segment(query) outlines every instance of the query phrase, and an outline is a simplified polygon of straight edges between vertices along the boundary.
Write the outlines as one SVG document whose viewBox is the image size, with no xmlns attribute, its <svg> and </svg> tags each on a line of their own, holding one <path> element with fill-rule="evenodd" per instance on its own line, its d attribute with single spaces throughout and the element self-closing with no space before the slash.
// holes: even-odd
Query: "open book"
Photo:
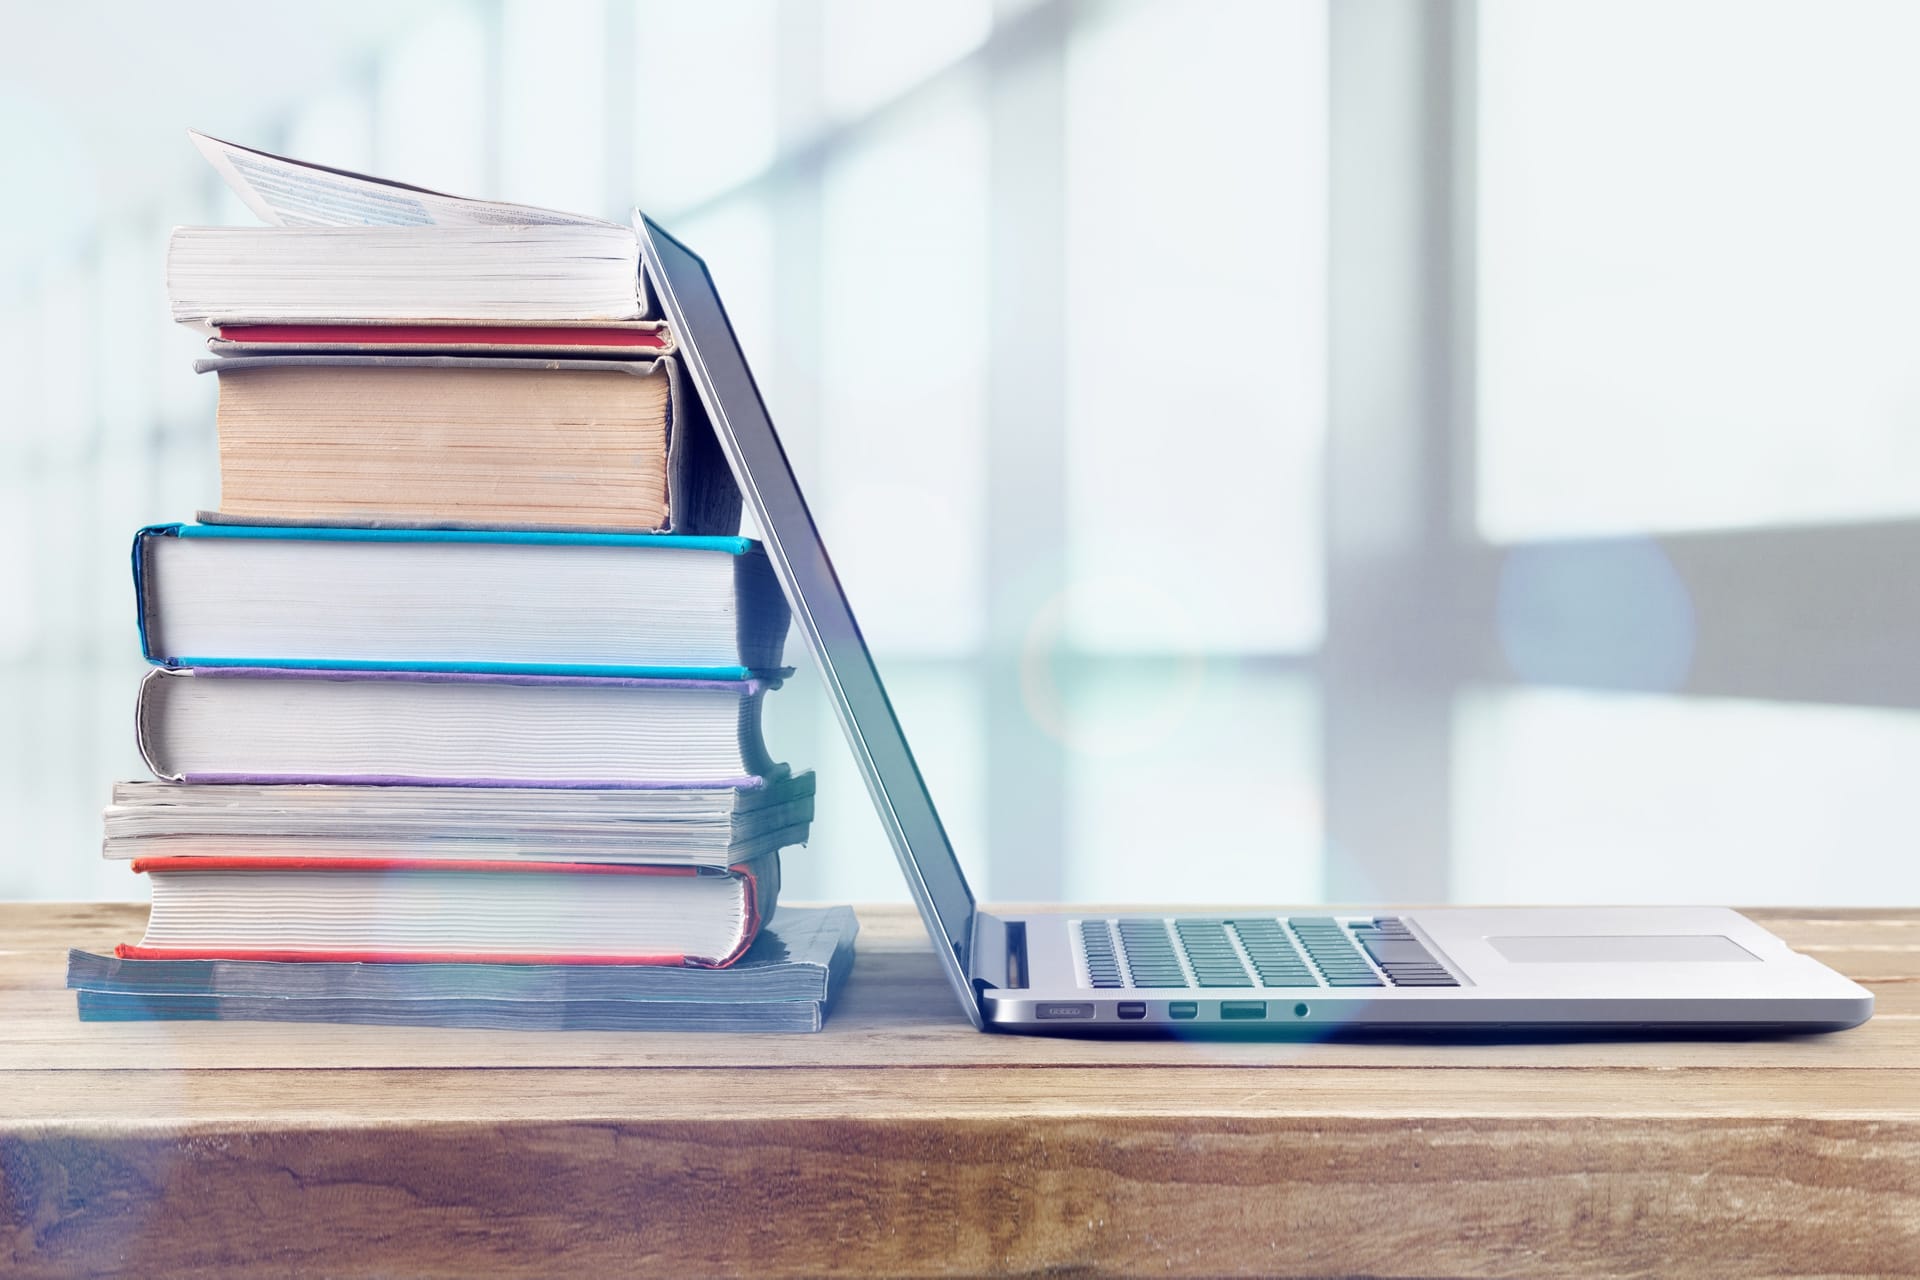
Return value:
<svg viewBox="0 0 1920 1280">
<path fill-rule="evenodd" d="M 176 228 L 168 252 L 168 287 L 175 320 L 216 328 L 267 323 L 510 322 L 516 327 L 641 322 L 649 310 L 634 230 L 602 219 L 524 205 L 468 199 L 261 152 L 192 132 L 193 142 L 245 204 L 270 226 Z"/>
<path fill-rule="evenodd" d="M 275 226 L 435 226 L 446 227 L 564 225 L 611 227 L 632 234 L 628 228 L 597 218 L 525 205 L 465 198 L 263 152 L 189 130 L 190 139 L 241 200 L 264 221 Z"/>
</svg>

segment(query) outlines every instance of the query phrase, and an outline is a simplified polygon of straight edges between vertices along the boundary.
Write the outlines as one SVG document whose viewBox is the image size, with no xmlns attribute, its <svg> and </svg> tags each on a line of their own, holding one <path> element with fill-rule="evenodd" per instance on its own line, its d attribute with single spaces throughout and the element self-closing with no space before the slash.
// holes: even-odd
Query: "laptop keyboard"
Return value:
<svg viewBox="0 0 1920 1280">
<path fill-rule="evenodd" d="M 1454 987 L 1460 983 L 1398 917 L 1383 917 L 1345 921 L 1330 917 L 1177 917 L 1166 919 L 1079 920 L 1075 930 L 1085 985 L 1096 988 L 1275 988 Z"/>
<path fill-rule="evenodd" d="M 1123 966 L 1118 975 L 1132 974 L 1135 986 L 1190 986 L 1166 926 L 1159 921 L 1125 920 L 1119 922 L 1120 961 Z M 1129 985 L 1123 981 L 1117 981 L 1115 985 Z"/>
</svg>

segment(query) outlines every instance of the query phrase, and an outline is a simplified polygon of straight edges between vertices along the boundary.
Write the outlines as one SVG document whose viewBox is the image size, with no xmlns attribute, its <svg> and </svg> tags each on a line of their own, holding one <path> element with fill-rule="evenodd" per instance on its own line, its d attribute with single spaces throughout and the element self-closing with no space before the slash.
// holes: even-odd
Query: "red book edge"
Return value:
<svg viewBox="0 0 1920 1280">
<path fill-rule="evenodd" d="M 761 920 L 757 876 L 744 862 L 727 868 L 744 882 L 747 917 L 736 950 L 716 961 L 678 955 L 628 956 L 470 952 L 405 952 L 218 949 L 153 947 L 140 944 L 118 944 L 113 951 L 117 958 L 143 960 L 184 959 L 218 959 L 288 962 L 553 964 L 560 965 L 660 965 L 724 969 L 740 958 L 756 939 Z M 229 857 L 166 857 L 135 859 L 131 865 L 134 872 L 220 870 L 388 870 L 537 871 L 592 874 L 698 875 L 694 867 L 385 858 L 273 858 L 233 856 Z"/>
<path fill-rule="evenodd" d="M 698 867 L 544 861 L 378 857 L 273 857 L 253 855 L 225 855 L 217 856 L 164 856 L 133 859 L 130 867 L 135 873 L 197 871 L 409 871 L 532 872 L 575 874 L 619 874 L 689 876 L 700 874 Z"/>
<path fill-rule="evenodd" d="M 746 919 L 741 932 L 741 940 L 734 951 L 716 961 L 689 959 L 683 962 L 690 967 L 713 968 L 726 968 L 742 956 L 755 940 L 761 923 L 758 879 L 747 863 L 733 865 L 729 870 L 743 880 L 746 906 Z"/>
<path fill-rule="evenodd" d="M 261 950 L 151 947 L 137 944 L 120 944 L 113 949 L 116 958 L 142 960 L 228 960 L 309 963 L 470 963 L 538 965 L 646 965 L 688 967 L 713 967 L 680 955 L 658 956 L 624 956 L 472 952 L 413 952 Z"/>
<path fill-rule="evenodd" d="M 559 326 L 549 327 L 436 326 L 420 325 L 333 325 L 251 324 L 217 326 L 220 339 L 235 342 L 335 345 L 503 345 L 624 347 L 662 349 L 669 343 L 659 330 Z"/>
</svg>

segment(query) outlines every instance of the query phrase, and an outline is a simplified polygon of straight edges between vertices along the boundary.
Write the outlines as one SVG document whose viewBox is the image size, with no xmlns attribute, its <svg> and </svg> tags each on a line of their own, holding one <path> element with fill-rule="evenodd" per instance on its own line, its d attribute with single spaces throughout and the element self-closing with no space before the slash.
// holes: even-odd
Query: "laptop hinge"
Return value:
<svg viewBox="0 0 1920 1280">
<path fill-rule="evenodd" d="M 975 911 L 969 975 L 977 991 L 989 988 L 1018 989 L 1026 987 L 1026 930 L 1024 921 L 1004 921 L 984 911 Z"/>
</svg>

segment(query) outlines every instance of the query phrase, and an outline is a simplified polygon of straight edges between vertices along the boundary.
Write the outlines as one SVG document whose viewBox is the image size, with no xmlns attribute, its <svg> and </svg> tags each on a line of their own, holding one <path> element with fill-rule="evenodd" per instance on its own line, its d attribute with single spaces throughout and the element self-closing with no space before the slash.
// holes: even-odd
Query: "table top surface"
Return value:
<svg viewBox="0 0 1920 1280">
<path fill-rule="evenodd" d="M 236 1023 L 80 1023 L 62 978 L 67 947 L 105 950 L 142 932 L 141 906 L 0 905 L 0 1271 L 12 1276 L 631 1274 L 784 1276 L 981 1274 L 1572 1277 L 1817 1277 L 1920 1273 L 1920 911 L 1753 911 L 1771 930 L 1875 991 L 1877 1015 L 1848 1032 L 1748 1040 L 1501 1044 L 1113 1041 L 979 1034 L 963 1018 L 910 909 L 865 909 L 855 972 L 825 1031 L 814 1036 L 496 1031 Z"/>
<path fill-rule="evenodd" d="M 68 947 L 103 951 L 142 932 L 145 906 L 126 904 L 4 904 L 0 918 L 0 1126 L 63 1124 L 130 1132 L 214 1126 L 221 1130 L 442 1121 L 733 1119 L 1043 1117 L 1707 1117 L 1906 1121 L 1920 1119 L 1920 910 L 1760 910 L 1747 913 L 1792 944 L 1873 990 L 1877 1011 L 1869 1023 L 1845 1032 L 1754 1040 L 1483 1044 L 1119 1041 L 980 1034 L 968 1025 L 938 970 L 918 919 L 908 907 L 863 908 L 856 969 L 825 1030 L 815 1035 L 540 1032 L 237 1023 L 79 1023 L 63 972 Z"/>
</svg>

